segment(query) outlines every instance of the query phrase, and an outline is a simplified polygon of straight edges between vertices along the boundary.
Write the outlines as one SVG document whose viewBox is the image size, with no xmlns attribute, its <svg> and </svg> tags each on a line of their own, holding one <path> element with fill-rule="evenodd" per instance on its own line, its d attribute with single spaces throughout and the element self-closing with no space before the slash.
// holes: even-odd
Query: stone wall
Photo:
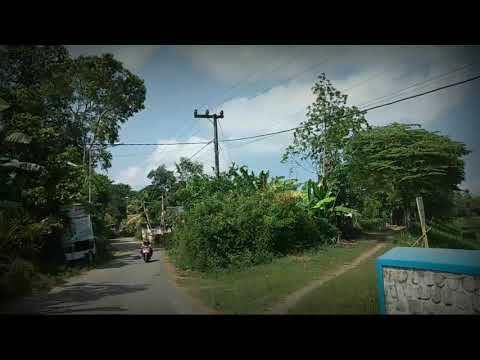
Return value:
<svg viewBox="0 0 480 360">
<path fill-rule="evenodd" d="M 480 276 L 470 276 L 459 274 L 446 273 L 412 269 L 404 269 L 389 267 L 383 267 L 385 303 L 385 309 L 387 314 L 480 314 Z"/>
</svg>

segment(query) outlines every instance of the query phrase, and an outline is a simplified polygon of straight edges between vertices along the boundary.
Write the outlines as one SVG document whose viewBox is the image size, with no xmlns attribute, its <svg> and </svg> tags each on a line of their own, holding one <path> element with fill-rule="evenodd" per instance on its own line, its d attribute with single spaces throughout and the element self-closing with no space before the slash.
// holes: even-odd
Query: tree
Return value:
<svg viewBox="0 0 480 360">
<path fill-rule="evenodd" d="M 68 53 L 63 46 L 8 46 L 0 51 L 0 94 L 11 106 L 3 112 L 1 134 L 0 151 L 7 157 L 15 159 L 22 163 L 33 163 L 45 170 L 40 176 L 22 176 L 16 172 L 8 173 L 9 178 L 16 180 L 3 190 L 29 208 L 42 217 L 62 204 L 77 200 L 84 173 L 81 168 L 70 165 L 78 163 L 80 153 L 74 138 L 67 133 L 65 124 L 67 120 L 66 110 L 69 99 L 68 87 L 61 68 L 69 59 Z M 7 141 L 14 136 L 16 141 Z"/>
<path fill-rule="evenodd" d="M 0 48 L 0 96 L 4 101 L 0 105 L 3 110 L 0 125 L 0 195 L 2 203 L 16 204 L 18 210 L 2 213 L 2 222 L 6 213 L 9 217 L 8 226 L 16 229 L 15 245 L 32 244 L 29 249 L 33 251 L 56 239 L 49 231 L 49 224 L 61 225 L 61 206 L 77 202 L 85 203 L 87 191 L 86 181 L 88 172 L 85 155 L 88 149 L 92 149 L 94 167 L 98 162 L 105 168 L 109 166 L 109 154 L 105 147 L 94 147 L 95 142 L 113 143 L 118 140 L 118 131 L 121 125 L 136 112 L 142 110 L 145 96 L 145 88 L 142 80 L 132 74 L 110 55 L 72 59 L 65 47 L 61 46 L 8 46 Z M 111 183 L 94 174 L 94 191 L 103 188 L 96 195 L 95 201 L 99 208 L 109 209 L 105 202 L 111 202 Z M 61 231 L 55 235 L 61 236 Z"/>
<path fill-rule="evenodd" d="M 152 179 L 152 185 L 158 188 L 163 192 L 175 191 L 176 179 L 173 171 L 167 170 L 164 164 L 158 166 L 157 169 L 150 171 L 146 178 Z"/>
<path fill-rule="evenodd" d="M 452 140 L 445 136 L 426 131 L 418 126 L 399 124 L 395 123 L 387 126 L 377 127 L 358 133 L 351 139 L 346 147 L 345 156 L 345 171 L 348 175 L 348 181 L 357 191 L 363 193 L 364 197 L 383 196 L 391 209 L 400 209 L 406 217 L 414 210 L 416 196 L 423 196 L 427 214 L 433 215 L 440 215 L 443 209 L 449 205 L 445 202 L 464 179 L 464 162 L 462 158 L 469 153 L 464 144 Z M 437 203 L 443 198 L 442 204 Z"/>
<path fill-rule="evenodd" d="M 178 180 L 183 183 L 188 182 L 192 177 L 204 174 L 203 173 L 203 166 L 200 162 L 194 161 L 184 157 L 181 157 L 179 162 L 175 164 L 177 175 L 178 173 Z"/>
<path fill-rule="evenodd" d="M 120 126 L 136 113 L 143 109 L 146 93 L 143 80 L 132 73 L 110 54 L 105 54 L 100 56 L 80 56 L 65 63 L 65 71 L 67 75 L 71 94 L 71 99 L 68 110 L 71 117 L 69 123 L 70 131 L 76 133 L 84 151 L 83 158 L 86 163 L 88 152 L 93 151 L 92 161 L 95 165 L 99 161 L 105 169 L 110 167 L 111 156 L 105 146 L 93 145 L 99 143 L 105 143 L 112 144 L 118 140 L 118 133 Z"/>
<path fill-rule="evenodd" d="M 355 107 L 346 106 L 347 97 L 335 88 L 323 73 L 312 89 L 316 99 L 314 103 L 308 107 L 307 121 L 301 123 L 299 128 L 295 130 L 293 144 L 287 148 L 282 161 L 285 162 L 290 158 L 300 157 L 300 159 L 311 161 L 319 176 L 328 179 L 334 169 L 341 164 L 343 151 L 349 137 L 357 133 L 368 125 L 362 113 Z"/>
</svg>

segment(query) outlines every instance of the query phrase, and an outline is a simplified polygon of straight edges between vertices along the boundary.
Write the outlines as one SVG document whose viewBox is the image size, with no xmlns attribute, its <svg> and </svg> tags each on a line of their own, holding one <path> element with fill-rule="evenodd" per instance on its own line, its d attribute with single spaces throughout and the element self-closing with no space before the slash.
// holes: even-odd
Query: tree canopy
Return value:
<svg viewBox="0 0 480 360">
<path fill-rule="evenodd" d="M 93 169 L 98 165 L 109 168 L 111 156 L 106 146 L 94 146 L 95 143 L 113 143 L 118 140 L 120 126 L 142 108 L 145 98 L 145 87 L 143 81 L 123 67 L 112 55 L 93 56 L 72 58 L 64 46 L 21 45 L 0 47 L 0 108 L 1 112 L 0 133 L 0 206 L 0 221 L 4 229 L 17 229 L 16 233 L 0 230 L 0 249 L 5 250 L 4 244 L 9 244 L 10 255 L 14 256 L 18 253 L 28 259 L 32 259 L 32 253 L 42 248 L 48 242 L 60 238 L 61 234 L 52 235 L 53 228 L 61 228 L 62 218 L 60 207 L 74 203 L 87 204 L 88 184 L 88 159 L 86 155 L 91 148 Z M 111 210 L 114 219 L 117 212 L 106 206 L 114 200 L 113 192 L 126 189 L 116 189 L 107 178 L 92 172 L 93 204 L 89 207 L 93 216 L 94 226 L 105 222 L 105 214 Z M 102 230 L 95 233 L 102 237 Z"/>
<path fill-rule="evenodd" d="M 295 130 L 293 144 L 288 147 L 283 157 L 284 162 L 291 158 L 299 157 L 303 160 L 311 161 L 319 176 L 328 177 L 335 168 L 341 163 L 343 150 L 349 138 L 354 134 L 367 127 L 367 122 L 358 108 L 347 106 L 347 95 L 343 94 L 334 87 L 324 74 L 321 74 L 312 89 L 316 98 L 313 104 L 307 108 L 307 120 L 301 123 L 299 128 Z"/>
<path fill-rule="evenodd" d="M 190 180 L 193 176 L 197 176 L 203 174 L 203 164 L 199 162 L 190 160 L 189 158 L 181 157 L 178 163 L 175 164 L 176 168 L 176 171 L 178 175 L 178 180 L 185 183 Z"/>
<path fill-rule="evenodd" d="M 469 153 L 464 144 L 452 140 L 447 137 L 425 130 L 418 126 L 394 123 L 387 126 L 375 127 L 366 131 L 359 132 L 349 142 L 345 150 L 345 171 L 348 175 L 349 182 L 358 190 L 370 196 L 377 194 L 385 194 L 391 205 L 395 203 L 407 208 L 416 196 L 422 196 L 432 202 L 438 201 L 442 196 L 448 196 L 458 189 L 458 185 L 464 180 L 464 160 L 461 158 Z M 432 206 L 429 210 L 434 211 Z"/>
</svg>

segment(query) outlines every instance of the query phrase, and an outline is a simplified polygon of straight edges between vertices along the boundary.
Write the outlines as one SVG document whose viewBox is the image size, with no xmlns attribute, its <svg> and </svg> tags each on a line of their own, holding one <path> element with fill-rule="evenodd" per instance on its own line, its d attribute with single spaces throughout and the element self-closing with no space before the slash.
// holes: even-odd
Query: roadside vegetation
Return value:
<svg viewBox="0 0 480 360">
<path fill-rule="evenodd" d="M 134 114 L 143 109 L 146 90 L 142 80 L 127 70 L 112 55 L 71 57 L 65 47 L 61 46 L 8 46 L 0 48 L 0 184 L 0 289 L 0 299 L 29 293 L 35 286 L 48 287 L 49 282 L 45 278 L 66 274 L 62 240 L 68 224 L 61 207 L 79 203 L 90 213 L 97 242 L 97 261 L 103 261 L 112 256 L 108 238 L 115 234 L 125 213 L 125 197 L 131 190 L 127 185 L 114 184 L 105 176 L 96 174 L 95 168 L 109 169 L 112 156 L 107 145 L 118 141 L 120 125 L 124 123 Z M 91 203 L 87 200 L 91 183 Z"/>
<path fill-rule="evenodd" d="M 255 314 L 268 313 L 278 302 L 291 293 L 317 279 L 320 275 L 335 269 L 344 264 L 350 262 L 361 254 L 374 246 L 376 242 L 368 241 L 360 241 L 350 246 L 326 246 L 306 251 L 298 255 L 290 255 L 276 258 L 269 263 L 231 270 L 210 272 L 179 271 L 179 285 L 187 288 L 192 295 L 200 300 L 207 306 L 221 313 L 228 314 Z M 358 297 L 354 297 L 350 301 L 355 302 Z M 334 292 L 327 295 L 334 297 Z M 356 286 L 363 287 L 362 283 Z"/>
<path fill-rule="evenodd" d="M 307 109 L 306 118 L 294 132 L 291 145 L 286 148 L 281 161 L 292 164 L 301 162 L 313 169 L 314 176 L 308 181 L 271 176 L 267 169 L 255 173 L 246 167 L 232 164 L 217 177 L 206 173 L 201 163 L 182 157 L 171 170 L 162 164 L 148 174 L 151 184 L 136 192 L 124 184 L 115 184 L 105 175 L 98 174 L 95 169 L 107 170 L 111 165 L 110 146 L 118 142 L 120 126 L 144 108 L 146 90 L 143 80 L 129 71 L 111 55 L 72 57 L 63 46 L 7 46 L 0 50 L 0 298 L 28 293 L 38 283 L 49 284 L 48 277 L 61 277 L 66 273 L 62 242 L 67 225 L 62 206 L 81 204 L 92 217 L 94 232 L 97 238 L 98 262 L 109 260 L 113 254 L 108 238 L 119 236 L 142 238 L 142 230 L 160 228 L 171 232 L 156 238 L 179 270 L 194 275 L 186 284 L 210 305 L 228 312 L 261 312 L 281 297 L 297 289 L 342 262 L 351 260 L 370 245 L 360 240 L 366 232 L 384 232 L 389 224 L 405 228 L 395 236 L 395 244 L 410 246 L 419 235 L 415 197 L 422 196 L 425 206 L 431 247 L 479 249 L 479 199 L 458 187 L 464 179 L 464 156 L 470 152 L 464 144 L 418 126 L 393 122 L 385 126 L 371 126 L 359 108 L 347 105 L 347 95 L 337 90 L 323 73 L 311 88 L 316 100 Z M 329 286 L 347 300 L 357 293 L 366 301 L 364 305 L 335 307 L 331 299 L 319 301 L 330 311 L 374 311 L 375 305 L 369 301 L 372 278 L 370 261 L 354 274 L 345 274 Z M 301 309 L 314 309 L 308 301 Z"/>
<path fill-rule="evenodd" d="M 357 108 L 346 106 L 347 96 L 337 91 L 325 76 L 321 75 L 313 88 L 317 100 L 308 108 L 307 119 L 295 132 L 293 144 L 285 150 L 283 161 L 306 161 L 317 173 L 317 177 L 302 184 L 293 179 L 270 178 L 267 170 L 255 174 L 246 168 L 233 165 L 218 178 L 197 171 L 176 187 L 172 199 L 186 211 L 173 222 L 174 232 L 166 244 L 171 258 L 177 267 L 188 274 L 184 284 L 211 306 L 221 311 L 237 313 L 246 312 L 261 312 L 276 299 L 321 276 L 325 269 L 320 265 L 311 272 L 304 270 L 296 274 L 293 258 L 311 257 L 321 249 L 327 253 L 336 251 L 341 242 L 358 240 L 366 232 L 385 233 L 389 224 L 405 229 L 394 234 L 395 245 L 411 246 L 420 234 L 415 199 L 418 195 L 424 198 L 431 247 L 474 249 L 477 236 L 471 230 L 460 230 L 459 215 L 472 216 L 474 198 L 457 187 L 464 179 L 464 156 L 469 153 L 465 145 L 440 134 L 427 131 L 419 126 L 395 123 L 372 128 Z M 375 274 L 371 259 L 359 268 L 343 275 L 329 285 L 332 289 L 353 286 L 351 290 L 340 290 L 340 303 L 335 308 L 333 291 L 328 301 L 320 301 L 326 312 L 365 313 L 375 312 L 376 302 L 373 298 Z M 337 250 L 352 254 L 362 247 L 357 244 L 350 249 Z M 318 311 L 306 302 L 299 309 Z M 467 199 L 472 199 L 469 210 L 465 209 Z M 319 256 L 319 263 L 327 260 Z"/>
</svg>

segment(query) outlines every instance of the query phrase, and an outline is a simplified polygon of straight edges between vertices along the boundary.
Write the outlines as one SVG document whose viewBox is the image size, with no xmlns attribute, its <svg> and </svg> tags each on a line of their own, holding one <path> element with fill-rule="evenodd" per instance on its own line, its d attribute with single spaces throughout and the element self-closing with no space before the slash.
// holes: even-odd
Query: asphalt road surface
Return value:
<svg viewBox="0 0 480 360">
<path fill-rule="evenodd" d="M 171 276 L 167 271 L 158 250 L 154 251 L 152 259 L 146 264 L 140 256 L 140 243 L 131 238 L 114 239 L 112 245 L 121 253 L 112 261 L 86 273 L 69 279 L 66 284 L 56 288 L 43 296 L 20 299 L 3 307 L 0 312 L 4 314 L 148 314 L 206 314 L 206 310 L 194 302 L 184 291 L 176 286 Z"/>
</svg>

